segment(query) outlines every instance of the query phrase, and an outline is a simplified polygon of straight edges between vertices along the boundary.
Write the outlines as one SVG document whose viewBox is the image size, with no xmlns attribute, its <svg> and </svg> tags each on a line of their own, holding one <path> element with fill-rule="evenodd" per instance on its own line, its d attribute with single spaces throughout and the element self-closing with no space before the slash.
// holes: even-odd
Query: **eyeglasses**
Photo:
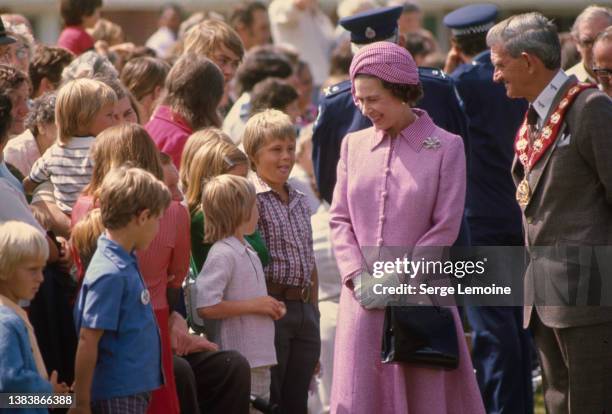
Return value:
<svg viewBox="0 0 612 414">
<path fill-rule="evenodd" d="M 593 67 L 593 71 L 597 78 L 601 80 L 610 80 L 611 77 L 612 79 L 612 69 L 603 68 Z"/>
</svg>

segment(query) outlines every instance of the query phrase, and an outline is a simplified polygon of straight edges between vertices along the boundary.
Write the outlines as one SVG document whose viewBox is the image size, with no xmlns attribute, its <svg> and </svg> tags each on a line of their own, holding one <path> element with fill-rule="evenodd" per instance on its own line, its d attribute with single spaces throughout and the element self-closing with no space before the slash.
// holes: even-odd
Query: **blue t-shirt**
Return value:
<svg viewBox="0 0 612 414">
<path fill-rule="evenodd" d="M 98 345 L 98 358 L 94 374 L 91 393 L 92 401 L 102 400 L 132 395 L 153 390 L 160 387 L 163 383 L 161 364 L 161 345 L 159 332 L 148 292 L 139 271 L 136 258 L 103 234 L 98 240 L 97 249 L 86 272 L 75 309 L 75 322 L 77 333 L 81 327 L 105 330 Z"/>
</svg>

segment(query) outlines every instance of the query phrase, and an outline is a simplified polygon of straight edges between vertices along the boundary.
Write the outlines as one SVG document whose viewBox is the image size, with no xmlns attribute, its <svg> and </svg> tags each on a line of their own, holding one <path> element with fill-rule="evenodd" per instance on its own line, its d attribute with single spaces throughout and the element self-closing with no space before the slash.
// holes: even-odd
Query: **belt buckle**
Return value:
<svg viewBox="0 0 612 414">
<path fill-rule="evenodd" d="M 303 286 L 300 291 L 300 297 L 303 303 L 308 303 L 310 298 L 310 286 Z"/>
</svg>

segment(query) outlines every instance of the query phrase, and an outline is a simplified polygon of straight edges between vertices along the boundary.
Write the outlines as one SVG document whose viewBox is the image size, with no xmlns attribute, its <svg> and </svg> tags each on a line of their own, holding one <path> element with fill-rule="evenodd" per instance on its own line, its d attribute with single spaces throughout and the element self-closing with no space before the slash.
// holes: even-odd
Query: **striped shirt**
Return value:
<svg viewBox="0 0 612 414">
<path fill-rule="evenodd" d="M 285 184 L 289 194 L 289 200 L 288 204 L 283 203 L 278 193 L 273 190 L 255 174 L 251 174 L 251 179 L 257 193 L 257 202 L 260 215 L 258 226 L 265 240 L 271 258 L 270 262 L 264 269 L 266 280 L 277 283 L 295 286 L 309 286 L 311 282 L 311 276 L 315 265 L 313 247 L 312 231 L 310 219 L 311 213 L 304 195 L 292 188 L 289 184 Z"/>
<path fill-rule="evenodd" d="M 49 180 L 53 185 L 56 203 L 63 212 L 70 214 L 75 203 L 83 188 L 90 182 L 92 173 L 92 165 L 89 154 L 90 148 L 96 137 L 73 137 L 68 144 L 61 146 L 54 143 L 33 166 L 28 178 L 36 183 L 41 183 Z"/>
</svg>

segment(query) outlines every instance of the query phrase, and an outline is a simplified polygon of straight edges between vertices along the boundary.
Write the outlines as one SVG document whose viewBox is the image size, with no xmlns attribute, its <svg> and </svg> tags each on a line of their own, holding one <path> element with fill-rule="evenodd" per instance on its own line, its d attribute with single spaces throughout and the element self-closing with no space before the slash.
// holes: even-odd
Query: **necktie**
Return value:
<svg viewBox="0 0 612 414">
<path fill-rule="evenodd" d="M 529 127 L 529 141 L 531 145 L 536 138 L 539 131 L 537 126 L 537 122 L 539 118 L 538 114 L 533 105 L 530 105 L 527 114 L 527 123 Z"/>
</svg>

